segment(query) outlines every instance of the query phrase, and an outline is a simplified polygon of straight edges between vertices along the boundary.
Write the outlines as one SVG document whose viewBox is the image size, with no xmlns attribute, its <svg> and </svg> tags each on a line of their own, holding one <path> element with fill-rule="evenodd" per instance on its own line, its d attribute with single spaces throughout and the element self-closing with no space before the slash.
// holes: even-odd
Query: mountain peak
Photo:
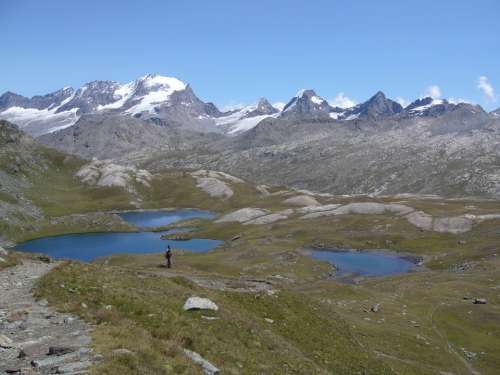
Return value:
<svg viewBox="0 0 500 375">
<path fill-rule="evenodd" d="M 298 91 L 296 95 L 291 99 L 283 109 L 282 115 L 286 115 L 290 113 L 297 115 L 298 114 L 302 116 L 318 118 L 319 117 L 328 117 L 328 113 L 330 112 L 331 108 L 327 101 L 322 98 L 316 94 L 314 90 L 310 89 L 305 89 Z"/>
<path fill-rule="evenodd" d="M 399 113 L 403 111 L 403 107 L 398 103 L 390 99 L 388 99 L 382 91 L 379 91 L 365 102 L 357 105 L 351 109 L 346 110 L 343 115 L 343 119 L 348 119 L 350 120 L 360 118 L 372 118 L 387 117 Z"/>
<path fill-rule="evenodd" d="M 265 114 L 273 114 L 279 112 L 279 110 L 272 106 L 266 98 L 261 98 L 258 103 L 256 108 L 254 112 L 264 115 Z"/>
<path fill-rule="evenodd" d="M 176 78 L 172 77 L 164 76 L 157 74 L 148 74 L 139 78 L 138 81 L 142 83 L 146 88 L 168 88 L 174 91 L 179 91 L 183 90 L 187 88 L 187 84 Z"/>
<path fill-rule="evenodd" d="M 379 99 L 377 100 L 383 99 L 381 100 L 386 100 L 386 96 L 383 92 L 379 90 L 375 95 L 374 94 L 370 100 Z"/>
</svg>

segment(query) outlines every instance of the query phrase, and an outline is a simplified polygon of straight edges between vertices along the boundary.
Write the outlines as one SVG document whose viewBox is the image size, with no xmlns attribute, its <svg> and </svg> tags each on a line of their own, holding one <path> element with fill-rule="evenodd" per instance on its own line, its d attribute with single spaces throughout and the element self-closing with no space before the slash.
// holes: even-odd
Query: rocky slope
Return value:
<svg viewBox="0 0 500 375">
<path fill-rule="evenodd" d="M 498 167 L 500 160 L 500 121 L 493 118 L 478 107 L 463 104 L 454 106 L 441 115 L 417 116 L 410 117 L 401 112 L 389 117 L 340 121 L 320 119 L 306 120 L 283 118 L 263 121 L 256 127 L 241 135 L 214 145 L 210 153 L 194 153 L 181 161 L 175 160 L 177 166 L 192 168 L 205 167 L 223 171 L 261 183 L 282 184 L 317 191 L 338 194 L 368 194 L 429 193 L 447 196 L 482 195 L 498 197 L 500 193 L 500 174 Z M 171 154 L 167 159 L 156 158 L 153 167 L 160 168 L 170 165 L 173 161 Z"/>
<path fill-rule="evenodd" d="M 211 142 L 221 137 L 215 133 L 204 134 L 180 128 L 175 126 L 166 126 L 136 118 L 118 114 L 112 115 L 96 114 L 82 116 L 75 125 L 54 133 L 41 136 L 37 139 L 42 143 L 60 150 L 66 153 L 77 155 L 89 159 L 94 158 L 133 161 L 137 158 L 141 160 L 147 155 L 151 156 L 158 153 L 177 152 L 198 147 L 202 147 L 204 143 Z"/>
</svg>

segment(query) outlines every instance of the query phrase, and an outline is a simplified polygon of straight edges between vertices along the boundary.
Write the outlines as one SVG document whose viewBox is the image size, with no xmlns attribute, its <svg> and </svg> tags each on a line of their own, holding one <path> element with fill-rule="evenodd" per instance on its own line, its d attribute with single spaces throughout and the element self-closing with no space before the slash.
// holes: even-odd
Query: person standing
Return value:
<svg viewBox="0 0 500 375">
<path fill-rule="evenodd" d="M 171 268 L 171 263 L 172 253 L 170 245 L 167 245 L 167 248 L 165 253 L 166 263 L 167 268 Z"/>
</svg>

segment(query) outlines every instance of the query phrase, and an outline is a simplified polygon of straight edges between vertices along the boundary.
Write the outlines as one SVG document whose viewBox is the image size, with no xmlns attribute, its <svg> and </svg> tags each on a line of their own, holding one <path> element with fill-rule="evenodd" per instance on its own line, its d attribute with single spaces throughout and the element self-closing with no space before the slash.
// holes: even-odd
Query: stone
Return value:
<svg viewBox="0 0 500 375">
<path fill-rule="evenodd" d="M 474 300 L 474 304 L 486 304 L 487 302 L 488 301 L 484 298 L 475 298 Z"/>
<path fill-rule="evenodd" d="M 379 312 L 380 308 L 380 304 L 378 303 L 376 304 L 375 304 L 371 307 L 371 311 L 375 313 Z"/>
<path fill-rule="evenodd" d="M 313 197 L 306 195 L 300 195 L 298 196 L 292 197 L 285 200 L 283 203 L 289 205 L 305 207 L 306 206 L 319 206 L 319 202 Z"/>
<path fill-rule="evenodd" d="M 74 360 L 78 358 L 80 354 L 81 353 L 75 352 L 71 353 L 70 353 L 58 356 L 53 356 L 46 358 L 40 359 L 36 359 L 31 361 L 31 365 L 36 368 L 44 368 L 48 367 L 51 368 L 58 365 L 66 362 L 70 360 Z"/>
<path fill-rule="evenodd" d="M 265 318 L 264 320 L 269 323 L 271 324 L 274 323 L 274 320 L 269 318 Z"/>
<path fill-rule="evenodd" d="M 208 316 L 202 315 L 202 319 L 208 320 L 212 321 L 210 320 L 216 320 L 220 319 L 218 317 Z"/>
<path fill-rule="evenodd" d="M 195 352 L 191 351 L 187 349 L 184 349 L 184 352 L 189 359 L 190 359 L 196 364 L 202 367 L 203 370 L 205 375 L 216 375 L 220 373 L 220 370 L 201 356 L 201 355 Z"/>
<path fill-rule="evenodd" d="M 0 255 L 5 256 L 9 255 L 8 254 L 8 251 L 2 247 L 0 245 Z"/>
<path fill-rule="evenodd" d="M 0 347 L 4 348 L 8 348 L 12 347 L 13 341 L 13 340 L 8 337 L 4 335 L 0 335 Z"/>
<path fill-rule="evenodd" d="M 115 349 L 111 352 L 115 355 L 131 355 L 135 354 L 131 351 L 125 348 L 117 348 L 119 349 Z"/>
<path fill-rule="evenodd" d="M 51 346 L 50 345 L 49 350 L 47 355 L 51 356 L 52 355 L 58 356 L 74 352 L 75 350 L 76 352 L 76 348 L 69 347 L 63 346 Z"/>
<path fill-rule="evenodd" d="M 187 311 L 192 310 L 211 310 L 218 311 L 218 307 L 215 303 L 208 299 L 194 296 L 187 299 L 183 307 L 183 310 Z"/>
</svg>

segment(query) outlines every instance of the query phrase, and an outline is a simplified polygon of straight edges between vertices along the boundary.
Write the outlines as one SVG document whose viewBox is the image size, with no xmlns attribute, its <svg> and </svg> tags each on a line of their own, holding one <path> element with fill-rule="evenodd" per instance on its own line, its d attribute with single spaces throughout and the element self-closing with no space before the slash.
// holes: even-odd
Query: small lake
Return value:
<svg viewBox="0 0 500 375">
<path fill-rule="evenodd" d="M 142 254 L 163 252 L 168 244 L 172 247 L 175 257 L 175 249 L 182 249 L 197 253 L 201 253 L 206 252 L 220 245 L 222 241 L 206 239 L 193 239 L 185 241 L 163 240 L 159 237 L 163 234 L 178 232 L 179 231 L 167 231 L 165 232 L 141 232 L 123 233 L 119 232 L 101 233 L 88 233 L 63 235 L 41 238 L 24 242 L 17 245 L 16 249 L 21 251 L 43 253 L 56 259 L 69 259 L 85 261 L 90 261 L 98 257 L 108 256 L 114 254 L 121 253 Z"/>
<path fill-rule="evenodd" d="M 312 258 L 325 261 L 337 266 L 336 276 L 342 277 L 349 276 L 378 277 L 399 274 L 408 272 L 415 268 L 415 264 L 409 260 L 396 255 L 388 254 L 382 252 L 362 251 L 323 250 L 311 250 Z"/>
<path fill-rule="evenodd" d="M 117 214 L 128 223 L 140 228 L 151 228 L 163 226 L 175 223 L 180 221 L 197 218 L 208 219 L 213 219 L 216 215 L 211 212 L 193 209 L 184 209 L 180 210 L 165 210 L 143 211 L 135 211 L 119 213 Z"/>
</svg>

